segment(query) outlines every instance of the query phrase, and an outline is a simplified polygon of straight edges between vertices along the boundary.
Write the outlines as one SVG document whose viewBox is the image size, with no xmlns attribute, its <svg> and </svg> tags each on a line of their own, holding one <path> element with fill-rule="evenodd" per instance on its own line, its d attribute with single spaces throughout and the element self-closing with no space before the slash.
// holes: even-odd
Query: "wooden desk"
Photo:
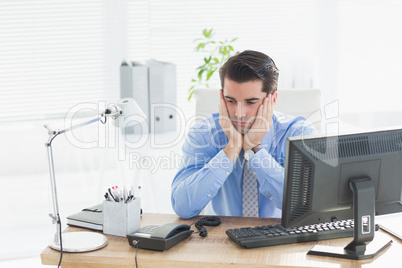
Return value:
<svg viewBox="0 0 402 268">
<path fill-rule="evenodd" d="M 376 232 L 376 239 L 393 239 L 393 244 L 376 258 L 370 260 L 356 261 L 306 255 L 307 251 L 316 244 L 336 246 L 344 246 L 353 239 L 345 238 L 313 242 L 249 249 L 245 249 L 240 247 L 227 237 L 225 231 L 231 228 L 246 227 L 280 223 L 279 219 L 229 217 L 221 217 L 222 225 L 215 227 L 206 227 L 208 231 L 208 236 L 204 238 L 194 234 L 177 245 L 164 252 L 139 249 L 137 259 L 139 267 L 224 267 L 228 266 L 235 267 L 287 267 L 291 266 L 316 267 L 388 267 L 399 264 L 402 250 L 402 245 L 400 241 L 391 237 L 381 230 Z M 127 238 L 108 235 L 108 245 L 104 248 L 96 251 L 84 253 L 64 253 L 62 267 L 135 267 L 135 248 L 129 246 Z M 184 220 L 175 215 L 163 214 L 143 214 L 140 226 L 165 224 L 171 222 L 178 222 L 190 224 L 202 217 L 200 216 L 188 220 Z M 58 265 L 60 253 L 48 247 L 41 253 L 41 260 L 43 265 Z M 67 227 L 66 231 L 83 231 L 79 228 Z"/>
</svg>

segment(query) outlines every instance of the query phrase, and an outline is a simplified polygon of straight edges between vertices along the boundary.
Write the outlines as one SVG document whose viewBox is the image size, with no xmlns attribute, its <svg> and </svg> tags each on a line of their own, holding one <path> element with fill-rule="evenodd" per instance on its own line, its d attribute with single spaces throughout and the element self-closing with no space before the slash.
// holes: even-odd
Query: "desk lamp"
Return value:
<svg viewBox="0 0 402 268">
<path fill-rule="evenodd" d="M 53 214 L 48 214 L 52 219 L 53 224 L 56 224 L 56 231 L 53 242 L 50 245 L 51 248 L 64 252 L 84 252 L 96 250 L 106 246 L 107 242 L 107 237 L 99 233 L 89 232 L 70 232 L 61 234 L 61 223 L 59 213 L 57 193 L 53 158 L 52 147 L 52 142 L 56 136 L 99 121 L 105 124 L 107 117 L 111 119 L 114 126 L 122 128 L 140 123 L 145 120 L 146 116 L 134 99 L 126 98 L 121 100 L 116 104 L 112 104 L 102 113 L 95 118 L 85 122 L 75 125 L 74 125 L 62 130 L 52 130 L 46 124 L 45 126 L 48 130 L 49 138 L 45 145 L 47 147 L 49 168 L 52 192 L 53 210 Z M 126 120 L 132 116 L 136 116 L 137 121 L 130 121 Z"/>
</svg>

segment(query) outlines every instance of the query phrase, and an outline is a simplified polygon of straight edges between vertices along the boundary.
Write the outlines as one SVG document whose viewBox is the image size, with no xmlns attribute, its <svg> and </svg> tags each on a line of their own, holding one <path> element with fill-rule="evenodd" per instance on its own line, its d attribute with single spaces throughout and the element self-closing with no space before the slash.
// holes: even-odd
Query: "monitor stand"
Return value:
<svg viewBox="0 0 402 268">
<path fill-rule="evenodd" d="M 379 253 L 391 245 L 392 239 L 384 243 L 373 243 L 369 244 L 374 238 L 375 226 L 374 222 L 375 212 L 375 190 L 373 182 L 370 178 L 364 177 L 366 178 L 360 178 L 352 179 L 348 182 L 353 194 L 354 233 L 354 240 L 344 248 L 316 245 L 306 254 L 313 255 L 351 259 L 357 260 L 368 259 L 375 257 Z"/>
</svg>

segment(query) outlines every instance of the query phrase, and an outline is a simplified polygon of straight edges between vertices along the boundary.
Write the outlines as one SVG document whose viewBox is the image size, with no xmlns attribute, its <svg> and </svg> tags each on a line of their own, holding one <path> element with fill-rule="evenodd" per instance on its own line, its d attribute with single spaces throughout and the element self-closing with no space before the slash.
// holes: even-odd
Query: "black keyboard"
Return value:
<svg viewBox="0 0 402 268">
<path fill-rule="evenodd" d="M 295 243 L 315 241 L 338 238 L 351 237 L 353 236 L 354 228 L 353 220 L 346 220 L 342 221 L 337 221 L 290 228 L 285 228 L 279 224 L 273 226 L 273 225 L 250 227 L 235 229 L 229 229 L 225 232 L 229 237 L 242 247 L 249 248 L 261 247 Z"/>
</svg>

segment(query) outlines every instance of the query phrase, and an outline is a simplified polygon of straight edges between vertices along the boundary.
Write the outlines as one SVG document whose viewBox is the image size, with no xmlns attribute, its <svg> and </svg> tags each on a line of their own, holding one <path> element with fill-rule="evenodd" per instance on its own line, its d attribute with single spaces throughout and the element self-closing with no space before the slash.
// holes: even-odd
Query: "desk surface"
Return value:
<svg viewBox="0 0 402 268">
<path fill-rule="evenodd" d="M 391 264 L 400 263 L 400 255 L 402 251 L 402 242 L 390 236 L 381 230 L 376 232 L 376 238 L 372 243 L 376 243 L 377 239 L 393 239 L 391 246 L 374 259 L 358 261 L 306 255 L 307 251 L 312 248 L 315 244 L 335 246 L 344 246 L 350 242 L 352 238 L 344 238 L 305 243 L 301 243 L 250 249 L 245 249 L 240 247 L 227 237 L 225 231 L 231 228 L 248 227 L 280 223 L 278 219 L 230 217 L 220 217 L 223 223 L 216 227 L 207 227 L 208 237 L 202 238 L 195 234 L 175 246 L 164 252 L 139 249 L 137 259 L 139 267 L 223 267 L 227 266 L 236 267 L 259 267 L 267 265 L 271 267 L 287 267 L 291 266 L 304 267 L 387 267 Z M 129 246 L 127 238 L 107 235 L 108 245 L 102 249 L 96 251 L 84 253 L 64 253 L 62 267 L 135 267 L 135 248 Z M 200 216 L 188 220 L 184 220 L 175 215 L 165 214 L 144 214 L 141 219 L 141 226 L 152 225 L 159 225 L 171 222 L 178 222 L 190 224 L 202 217 Z M 41 254 L 41 260 L 43 265 L 58 265 L 60 253 L 48 247 Z M 84 229 L 69 227 L 65 231 L 81 231 Z"/>
</svg>

